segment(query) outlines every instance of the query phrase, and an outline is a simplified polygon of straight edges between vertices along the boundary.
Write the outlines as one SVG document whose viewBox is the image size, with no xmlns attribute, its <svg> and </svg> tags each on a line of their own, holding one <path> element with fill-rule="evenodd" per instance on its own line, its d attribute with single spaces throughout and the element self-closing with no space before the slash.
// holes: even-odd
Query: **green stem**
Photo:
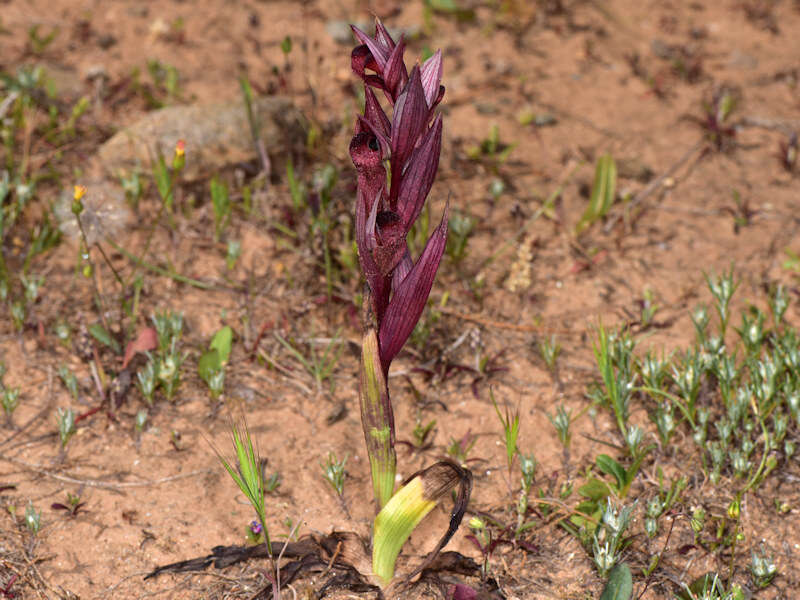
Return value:
<svg viewBox="0 0 800 600">
<path fill-rule="evenodd" d="M 765 467 L 769 452 L 769 434 L 764 424 L 764 420 L 759 418 L 759 422 L 764 436 L 764 449 L 762 458 L 759 467 L 756 472 L 748 482 L 741 492 L 743 494 L 750 490 L 754 486 L 755 486 Z"/>
<path fill-rule="evenodd" d="M 330 300 L 333 294 L 333 283 L 332 279 L 333 273 L 333 269 L 328 242 L 327 227 L 323 237 L 324 259 L 327 290 L 327 296 Z"/>
<path fill-rule="evenodd" d="M 375 500 L 382 509 L 393 495 L 396 470 L 396 455 L 394 447 L 394 426 L 387 384 L 380 361 L 378 340 L 376 330 L 369 328 L 362 342 L 362 352 L 359 395 L 362 423 L 371 470 Z"/>
<path fill-rule="evenodd" d="M 86 251 L 86 257 L 89 264 L 94 289 L 95 299 L 97 306 L 99 315 L 103 326 L 106 331 L 110 332 L 105 316 L 107 311 L 100 291 L 97 276 L 97 271 L 91 257 L 91 250 L 79 213 L 74 216 L 78 225 L 82 243 Z M 111 267 L 114 274 L 118 277 L 117 272 Z M 105 258 L 105 253 L 102 254 Z"/>
<path fill-rule="evenodd" d="M 146 238 L 144 247 L 141 254 L 138 258 L 131 258 L 136 266 L 141 266 L 141 263 L 149 250 L 155 231 L 156 224 L 159 222 L 165 210 L 165 204 L 162 200 L 159 210 Z M 135 268 L 130 277 L 130 280 L 126 282 L 126 287 L 129 282 L 132 281 L 136 274 Z M 120 248 L 111 240 L 108 241 L 117 248 Z M 130 257 L 130 254 L 123 250 L 125 255 Z"/>
<path fill-rule="evenodd" d="M 214 288 L 212 284 L 207 283 L 194 279 L 185 276 L 175 272 L 144 261 L 143 258 L 134 255 L 113 241 L 109 239 L 109 243 L 118 251 L 135 264 L 156 273 L 170 278 L 176 281 L 201 289 L 209 289 Z"/>
<path fill-rule="evenodd" d="M 687 407 L 683 405 L 679 397 L 666 391 L 655 388 L 644 386 L 635 387 L 636 390 L 664 396 L 670 399 L 674 402 L 685 418 L 686 418 L 693 430 L 697 427 Z"/>
</svg>

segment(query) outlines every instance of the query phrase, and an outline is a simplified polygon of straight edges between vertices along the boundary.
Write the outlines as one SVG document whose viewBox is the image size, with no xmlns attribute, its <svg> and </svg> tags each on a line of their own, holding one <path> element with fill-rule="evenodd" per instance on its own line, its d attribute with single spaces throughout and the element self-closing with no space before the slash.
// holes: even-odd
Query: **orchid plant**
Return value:
<svg viewBox="0 0 800 600">
<path fill-rule="evenodd" d="M 454 533 L 464 513 L 471 488 L 471 474 L 453 462 L 440 462 L 414 475 L 395 493 L 396 462 L 394 417 L 387 383 L 389 368 L 416 325 L 424 309 L 446 245 L 448 208 L 415 263 L 409 251 L 406 238 L 421 212 L 437 172 L 442 140 L 442 117 L 434 112 L 444 94 L 442 79 L 442 55 L 440 50 L 408 72 L 404 61 L 405 39 L 396 42 L 378 19 L 374 38 L 353 25 L 352 30 L 361 43 L 351 52 L 352 69 L 364 82 L 365 107 L 363 115 L 358 115 L 349 151 L 357 172 L 357 196 L 355 210 L 355 233 L 360 265 L 366 281 L 359 394 L 362 422 L 371 470 L 375 498 L 380 510 L 373 527 L 373 571 L 385 585 L 392 579 L 397 555 L 411 532 L 437 502 L 460 482 L 461 488 L 448 531 L 427 559 L 431 560 Z M 382 92 L 391 111 L 390 120 L 373 90 Z"/>
<path fill-rule="evenodd" d="M 421 212 L 437 172 L 442 138 L 442 119 L 434 110 L 443 97 L 441 51 L 408 72 L 403 59 L 405 42 L 402 38 L 396 43 L 378 19 L 374 38 L 353 26 L 353 31 L 361 43 L 352 52 L 352 69 L 365 82 L 365 112 L 358 117 L 349 150 L 358 175 L 355 223 L 359 262 L 366 281 L 359 395 L 362 421 L 378 510 L 373 526 L 372 570 L 382 587 L 392 584 L 397 556 L 413 530 L 447 493 L 459 486 L 448 529 L 431 552 L 407 575 L 409 579 L 429 565 L 456 531 L 466 510 L 472 484 L 472 473 L 452 461 L 441 461 L 412 475 L 395 491 L 396 463 L 394 417 L 387 384 L 390 365 L 408 339 L 424 309 L 447 242 L 448 207 L 416 262 L 412 259 L 406 238 Z M 267 532 L 263 493 L 265 486 L 261 465 L 245 424 L 233 426 L 233 439 L 237 460 L 229 462 L 219 455 L 226 469 L 254 507 L 272 565 L 273 598 L 280 598 L 280 575 Z M 373 90 L 381 90 L 393 112 L 390 120 Z"/>
</svg>

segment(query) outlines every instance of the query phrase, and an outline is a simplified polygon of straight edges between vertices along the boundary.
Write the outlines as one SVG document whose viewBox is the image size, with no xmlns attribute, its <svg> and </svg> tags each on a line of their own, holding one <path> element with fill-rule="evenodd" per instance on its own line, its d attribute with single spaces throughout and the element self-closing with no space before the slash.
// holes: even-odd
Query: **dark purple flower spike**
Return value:
<svg viewBox="0 0 800 600">
<path fill-rule="evenodd" d="M 358 120 L 349 151 L 358 172 L 358 196 L 356 206 L 356 235 L 361 267 L 370 289 L 371 303 L 382 348 L 392 349 L 391 358 L 382 357 L 384 372 L 407 338 L 401 334 L 408 326 L 399 327 L 398 308 L 392 308 L 393 319 L 389 330 L 382 327 L 385 315 L 394 297 L 390 298 L 392 290 L 403 290 L 404 295 L 395 300 L 404 307 L 403 318 L 413 317 L 412 330 L 422 311 L 441 257 L 437 243 L 446 236 L 446 219 L 431 239 L 431 251 L 424 252 L 415 270 L 409 263 L 406 238 L 422 209 L 438 168 L 442 131 L 441 117 L 433 118 L 433 110 L 443 96 L 441 51 L 437 51 L 421 66 L 415 66 L 409 76 L 403 58 L 405 43 L 402 38 L 396 43 L 381 22 L 377 19 L 375 36 L 371 37 L 356 27 L 351 28 L 361 44 L 353 50 L 351 59 L 353 70 L 365 83 L 365 112 Z M 380 88 L 393 106 L 392 119 L 387 118 L 371 87 Z M 403 277 L 412 274 L 420 290 L 401 285 Z M 387 191 L 387 175 L 383 160 L 388 155 L 391 186 Z"/>
<path fill-rule="evenodd" d="M 381 507 L 391 496 L 395 469 L 394 426 L 386 381 L 390 364 L 407 340 L 423 312 L 446 245 L 448 209 L 415 263 L 408 250 L 407 236 L 422 210 L 438 169 L 442 135 L 442 119 L 433 112 L 443 96 L 441 51 L 437 51 L 421 65 L 415 65 L 409 74 L 403 59 L 406 44 L 403 37 L 396 43 L 381 22 L 376 19 L 376 32 L 373 38 L 353 25 L 352 30 L 361 44 L 352 51 L 351 62 L 353 72 L 363 80 L 365 88 L 365 110 L 358 118 L 349 151 L 357 171 L 357 194 L 355 212 L 355 234 L 361 268 L 368 286 L 367 304 L 371 314 L 365 326 L 365 341 L 362 347 L 361 400 L 362 420 L 371 462 L 376 496 Z M 391 119 L 387 116 L 372 88 L 381 89 L 392 109 Z"/>
</svg>

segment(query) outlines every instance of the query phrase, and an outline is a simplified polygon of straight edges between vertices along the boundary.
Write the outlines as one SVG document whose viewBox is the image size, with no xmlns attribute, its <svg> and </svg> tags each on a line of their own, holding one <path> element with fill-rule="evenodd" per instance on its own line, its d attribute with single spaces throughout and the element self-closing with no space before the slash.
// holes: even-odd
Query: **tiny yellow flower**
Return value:
<svg viewBox="0 0 800 600">
<path fill-rule="evenodd" d="M 182 170 L 185 165 L 186 158 L 185 155 L 185 140 L 181 139 L 176 143 L 175 150 L 172 165 L 173 171 L 178 172 Z"/>
<path fill-rule="evenodd" d="M 84 206 L 81 200 L 85 195 L 87 190 L 85 186 L 79 185 L 75 185 L 74 189 L 72 207 L 73 214 L 77 216 L 81 214 L 83 211 Z"/>
</svg>

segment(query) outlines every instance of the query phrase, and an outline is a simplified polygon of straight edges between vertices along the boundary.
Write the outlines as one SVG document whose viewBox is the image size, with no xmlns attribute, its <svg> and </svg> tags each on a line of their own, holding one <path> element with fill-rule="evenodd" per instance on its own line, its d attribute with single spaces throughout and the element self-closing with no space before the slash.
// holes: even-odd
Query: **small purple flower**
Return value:
<svg viewBox="0 0 800 600">
<path fill-rule="evenodd" d="M 260 522 L 256 520 L 253 520 L 250 525 L 250 529 L 251 533 L 257 536 L 261 534 L 263 530 L 262 526 Z"/>
</svg>

